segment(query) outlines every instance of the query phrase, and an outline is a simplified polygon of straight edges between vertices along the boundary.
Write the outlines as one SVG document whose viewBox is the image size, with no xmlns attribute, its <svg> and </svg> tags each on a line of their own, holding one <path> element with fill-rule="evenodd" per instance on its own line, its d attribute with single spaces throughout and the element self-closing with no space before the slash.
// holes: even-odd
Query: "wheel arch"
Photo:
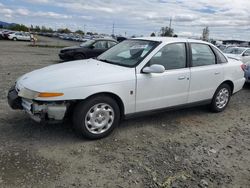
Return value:
<svg viewBox="0 0 250 188">
<path fill-rule="evenodd" d="M 120 110 L 121 118 L 124 118 L 125 109 L 124 104 L 122 100 L 118 95 L 111 92 L 101 92 L 93 94 L 82 100 L 79 100 L 77 103 L 88 100 L 91 98 L 95 98 L 93 97 L 104 95 L 110 97 L 116 101 L 118 105 Z"/>
<path fill-rule="evenodd" d="M 231 80 L 227 80 L 225 81 L 219 85 L 225 84 L 229 85 L 231 89 L 232 94 L 231 92 L 232 95 L 234 92 L 234 84 Z"/>
</svg>

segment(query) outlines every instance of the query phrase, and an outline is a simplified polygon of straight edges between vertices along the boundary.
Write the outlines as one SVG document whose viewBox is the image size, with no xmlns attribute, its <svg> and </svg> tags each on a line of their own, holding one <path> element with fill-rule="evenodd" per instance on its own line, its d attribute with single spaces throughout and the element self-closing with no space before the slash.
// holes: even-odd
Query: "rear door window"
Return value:
<svg viewBox="0 0 250 188">
<path fill-rule="evenodd" d="M 215 55 L 211 49 L 209 45 L 205 44 L 191 43 L 192 59 L 192 66 L 194 67 L 203 66 L 212 65 L 216 64 L 216 59 Z"/>
</svg>

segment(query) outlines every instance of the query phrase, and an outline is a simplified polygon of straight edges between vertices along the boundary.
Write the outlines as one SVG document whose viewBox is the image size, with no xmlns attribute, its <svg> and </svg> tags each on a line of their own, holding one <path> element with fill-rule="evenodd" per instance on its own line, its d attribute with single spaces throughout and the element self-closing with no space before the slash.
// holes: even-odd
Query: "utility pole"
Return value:
<svg viewBox="0 0 250 188">
<path fill-rule="evenodd" d="M 172 17 L 170 17 L 169 29 L 171 29 L 172 23 Z"/>
<path fill-rule="evenodd" d="M 84 23 L 84 33 L 86 36 L 86 30 L 85 32 L 86 26 Z"/>
<path fill-rule="evenodd" d="M 113 37 L 114 35 L 114 31 L 115 33 L 114 29 L 115 25 L 113 22 L 112 33 Z"/>
</svg>

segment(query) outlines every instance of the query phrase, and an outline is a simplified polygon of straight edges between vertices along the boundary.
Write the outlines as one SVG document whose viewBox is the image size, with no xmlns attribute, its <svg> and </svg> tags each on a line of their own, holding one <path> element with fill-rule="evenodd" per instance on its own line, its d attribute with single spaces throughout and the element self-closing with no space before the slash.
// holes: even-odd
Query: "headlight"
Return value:
<svg viewBox="0 0 250 188">
<path fill-rule="evenodd" d="M 63 93 L 51 92 L 38 92 L 30 90 L 26 88 L 23 88 L 23 90 L 22 88 L 18 94 L 18 96 L 28 99 L 34 99 L 38 97 L 41 98 L 46 98 L 57 97 L 65 95 Z"/>
<path fill-rule="evenodd" d="M 29 99 L 33 99 L 37 97 L 38 97 L 39 93 L 40 92 L 33 91 L 26 88 L 23 88 L 19 91 L 18 96 Z"/>
</svg>

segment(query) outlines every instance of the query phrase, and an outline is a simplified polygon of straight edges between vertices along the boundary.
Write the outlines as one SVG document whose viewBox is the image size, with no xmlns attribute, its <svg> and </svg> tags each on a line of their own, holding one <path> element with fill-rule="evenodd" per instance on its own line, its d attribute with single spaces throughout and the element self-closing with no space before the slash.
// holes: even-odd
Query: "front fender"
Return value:
<svg viewBox="0 0 250 188">
<path fill-rule="evenodd" d="M 64 93 L 64 95 L 59 97 L 43 98 L 39 98 L 39 97 L 34 100 L 39 101 L 64 101 L 79 100 L 83 100 L 95 94 L 100 93 L 111 93 L 116 95 L 119 96 L 122 101 L 124 105 L 124 112 L 125 114 L 134 113 L 135 111 L 135 105 L 136 91 L 135 86 L 136 84 L 134 80 L 129 81 L 116 83 L 112 83 L 108 84 L 91 86 L 81 87 L 68 88 L 58 91 Z"/>
</svg>

